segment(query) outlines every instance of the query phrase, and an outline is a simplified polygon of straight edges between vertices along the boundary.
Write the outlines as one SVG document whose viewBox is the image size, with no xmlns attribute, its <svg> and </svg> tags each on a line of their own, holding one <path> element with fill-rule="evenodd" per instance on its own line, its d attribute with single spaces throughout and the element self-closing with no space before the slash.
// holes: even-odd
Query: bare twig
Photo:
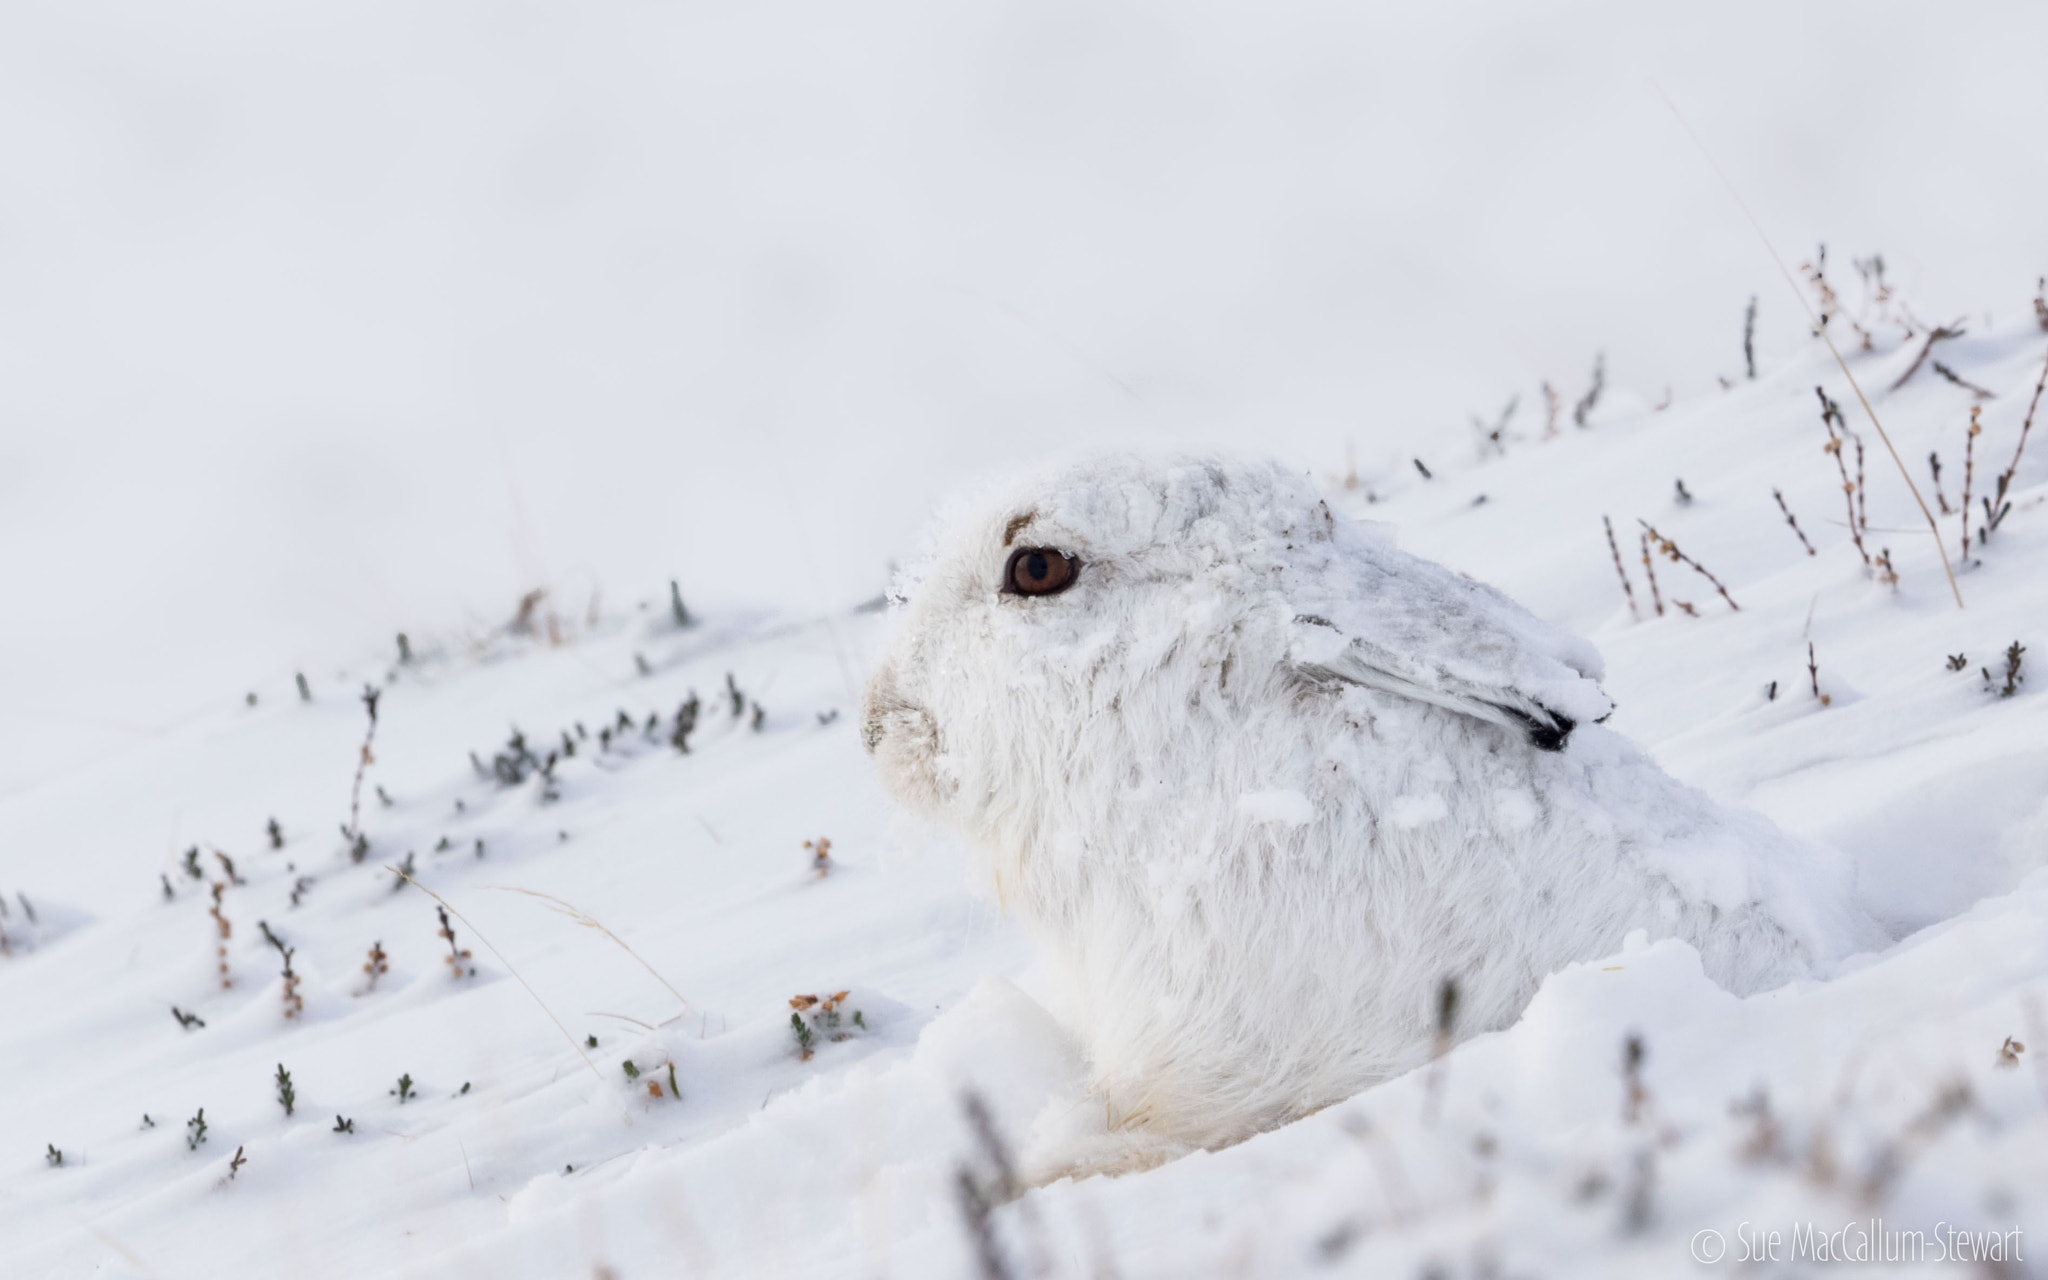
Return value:
<svg viewBox="0 0 2048 1280">
<path fill-rule="evenodd" d="M 1786 519 L 1810 556 L 1817 555 L 1815 549 L 1798 525 L 1796 519 L 1790 511 L 1779 490 L 1774 487 L 1772 493 Z"/>
<path fill-rule="evenodd" d="M 1939 360 L 1932 363 L 1933 370 L 1951 383 L 1971 392 L 1979 399 L 1987 399 L 1996 398 L 1994 393 L 1963 378 Z"/>
<path fill-rule="evenodd" d="M 1904 463 L 1832 339 L 1814 316 L 1811 307 L 1758 221 L 1727 176 L 1671 100 L 1657 88 L 1659 94 L 1715 172 L 1750 224 L 1778 268 L 1783 278 L 1811 319 L 1815 319 L 1816 327 L 1893 459 L 1919 506 L 1937 546 L 1957 607 L 1962 608 L 1964 604 L 1938 523 L 1921 496 Z"/>
<path fill-rule="evenodd" d="M 1682 552 L 1672 540 L 1663 536 L 1639 516 L 1639 521 L 1649 538 L 1674 562 L 1686 564 L 1704 577 L 1713 585 L 1732 610 L 1739 611 L 1739 607 L 1722 583 L 1709 571 L 1696 561 Z"/>
<path fill-rule="evenodd" d="M 1931 450 L 1928 458 L 1934 486 L 1941 514 L 1945 515 L 1952 514 L 1953 510 L 1948 504 L 1941 486 L 1941 466 L 1937 452 Z"/>
<path fill-rule="evenodd" d="M 2044 360 L 2044 364 L 2023 423 L 2012 460 L 2008 466 L 1999 476 L 1996 483 L 1996 503 L 2001 506 L 2013 479 L 2030 432 L 2035 413 L 2041 400 L 2044 387 L 2048 387 L 2048 360 Z M 1989 523 L 1994 530 L 2003 514 L 2002 509 Z"/>
<path fill-rule="evenodd" d="M 1630 581 L 1624 567 L 1610 519 L 1603 513 L 1603 522 L 1617 572 L 1621 579 L 1631 612 L 1632 618 L 1640 617 L 1637 604 Z"/>
<path fill-rule="evenodd" d="M 1930 330 L 1919 354 L 1901 377 L 1892 384 L 1890 391 L 1896 391 L 1904 386 L 1928 358 L 1934 345 L 1939 341 L 1966 336 L 1966 331 L 1962 326 L 1963 322 L 1959 319 L 1948 326 L 1939 326 Z"/>
<path fill-rule="evenodd" d="M 1664 608 L 1655 575 L 1648 533 L 1640 535 L 1642 562 L 1645 568 L 1657 616 L 1664 616 Z"/>
</svg>

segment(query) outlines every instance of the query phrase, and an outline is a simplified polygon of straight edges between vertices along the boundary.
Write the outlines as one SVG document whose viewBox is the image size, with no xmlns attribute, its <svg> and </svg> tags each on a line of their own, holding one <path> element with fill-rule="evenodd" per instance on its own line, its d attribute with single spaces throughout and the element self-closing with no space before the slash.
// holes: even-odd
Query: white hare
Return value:
<svg viewBox="0 0 2048 1280">
<path fill-rule="evenodd" d="M 1511 1024 L 1549 971 L 1616 951 L 1632 929 L 1691 942 L 1714 980 L 1739 993 L 1770 988 L 1884 937 L 1851 902 L 1847 867 L 1680 784 L 1599 722 L 1611 710 L 1592 646 L 1544 625 L 1502 595 L 1335 519 L 1309 486 L 1272 465 L 1223 459 L 1111 456 L 1029 478 L 948 524 L 930 561 L 905 584 L 899 631 L 866 692 L 864 735 L 885 785 L 902 803 L 957 830 L 988 862 L 999 897 L 1024 919 L 1062 975 L 1062 1015 L 1083 1046 L 1112 1129 L 1131 1132 L 1155 1154 L 1120 1157 L 1125 1168 L 1186 1146 L 1222 1146 L 1344 1098 L 1430 1056 L 1446 981 L 1455 982 L 1458 1036 Z"/>
</svg>

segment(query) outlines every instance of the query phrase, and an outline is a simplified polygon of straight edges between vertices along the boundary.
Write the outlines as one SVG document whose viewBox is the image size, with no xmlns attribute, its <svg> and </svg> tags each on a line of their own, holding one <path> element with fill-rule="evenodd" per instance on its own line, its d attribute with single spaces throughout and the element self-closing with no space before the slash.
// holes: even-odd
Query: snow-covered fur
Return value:
<svg viewBox="0 0 2048 1280">
<path fill-rule="evenodd" d="M 928 564 L 904 582 L 899 634 L 866 691 L 864 736 L 886 787 L 908 806 L 959 831 L 987 861 L 998 894 L 1035 932 L 1062 977 L 1061 1013 L 1083 1044 L 1112 1129 L 1199 1147 L 1227 1144 L 1345 1097 L 1430 1056 L 1444 981 L 1457 983 L 1456 1035 L 1510 1025 L 1551 970 L 1617 951 L 1632 929 L 1691 942 L 1713 978 L 1736 993 L 1771 988 L 1881 937 L 1849 900 L 1849 872 L 1754 816 L 1730 812 L 1676 781 L 1599 722 L 1611 710 L 1592 646 L 1544 625 L 1502 595 L 1334 518 L 1309 485 L 1272 465 L 1224 459 L 1108 456 L 1024 480 L 946 525 Z M 1025 596 L 1000 590 L 1009 556 L 1035 546 L 1077 557 L 1078 577 L 1062 594 Z"/>
</svg>

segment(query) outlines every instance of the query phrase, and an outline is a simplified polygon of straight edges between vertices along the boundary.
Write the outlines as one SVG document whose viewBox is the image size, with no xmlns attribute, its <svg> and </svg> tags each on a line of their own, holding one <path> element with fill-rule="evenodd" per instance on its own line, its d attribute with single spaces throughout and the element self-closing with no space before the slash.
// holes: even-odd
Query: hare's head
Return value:
<svg viewBox="0 0 2048 1280">
<path fill-rule="evenodd" d="M 1603 718 L 1612 705 L 1596 686 L 1599 658 L 1587 645 L 1549 629 L 1499 593 L 1337 522 L 1309 484 L 1271 463 L 1210 458 L 1108 456 L 1027 478 L 943 523 L 927 563 L 906 581 L 899 633 L 866 691 L 864 738 L 886 786 L 906 805 L 971 834 L 1036 846 L 1086 828 L 1141 784 L 1176 788 L 1185 796 L 1251 780 L 1245 774 L 1300 748 L 1314 713 L 1359 689 L 1487 724 L 1523 749 L 1562 750 L 1578 720 Z"/>
<path fill-rule="evenodd" d="M 943 524 L 933 556 L 907 582 L 899 633 L 866 692 L 864 739 L 889 790 L 915 810 L 969 829 L 985 829 L 992 820 L 1043 822 L 1034 803 L 1070 792 L 1140 741 L 1161 745 L 1187 724 L 1204 700 L 1222 699 L 1283 659 L 1292 612 L 1284 595 L 1282 568 L 1299 547 L 1331 537 L 1333 521 L 1312 489 L 1269 464 L 1118 456 L 1088 461 L 1017 483 Z"/>
</svg>

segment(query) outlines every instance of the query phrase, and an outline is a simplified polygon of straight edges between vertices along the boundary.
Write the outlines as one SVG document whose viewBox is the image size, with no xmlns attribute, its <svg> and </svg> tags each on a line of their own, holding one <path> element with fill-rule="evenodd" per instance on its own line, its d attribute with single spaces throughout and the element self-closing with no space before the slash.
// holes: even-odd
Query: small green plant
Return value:
<svg viewBox="0 0 2048 1280">
<path fill-rule="evenodd" d="M 869 1030 L 860 1010 L 845 1010 L 850 1017 L 843 1018 L 842 1011 L 850 992 L 841 991 L 828 996 L 800 995 L 790 998 L 792 1031 L 802 1060 L 807 1060 L 814 1054 L 817 1038 L 822 1035 L 833 1043 L 853 1038 L 855 1032 L 844 1028 L 843 1022 L 848 1021 L 861 1031 Z"/>
<path fill-rule="evenodd" d="M 2011 698 L 2017 694 L 2019 684 L 2023 683 L 2022 667 L 2025 648 L 2016 639 L 2005 652 L 2004 682 L 2002 687 L 1995 684 L 1995 678 L 1989 668 L 1982 669 L 1987 691 L 1995 688 L 2001 698 Z"/>
<path fill-rule="evenodd" d="M 309 684 L 303 672 L 296 672 L 295 681 L 298 693 L 301 698 L 302 702 L 310 702 L 312 698 Z"/>
<path fill-rule="evenodd" d="M 680 1089 L 677 1081 L 674 1063 L 670 1061 L 667 1065 L 667 1076 L 671 1096 L 677 1099 L 681 1097 Z"/>
<path fill-rule="evenodd" d="M 678 627 L 690 627 L 694 622 L 685 605 L 676 579 L 670 582 L 671 589 L 670 598 L 672 617 Z"/>
<path fill-rule="evenodd" d="M 197 1014 L 185 1012 L 173 1005 L 171 1011 L 182 1027 L 188 1030 L 195 1027 L 204 1028 L 206 1024 Z"/>
<path fill-rule="evenodd" d="M 165 901 L 172 901 L 175 897 L 175 892 L 166 874 L 160 873 L 160 879 L 162 884 L 163 894 Z"/>
<path fill-rule="evenodd" d="M 185 853 L 183 859 L 183 869 L 188 877 L 195 880 L 200 880 L 204 878 L 204 873 L 199 864 L 199 850 L 196 845 L 189 848 Z"/>
<path fill-rule="evenodd" d="M 229 1180 L 233 1180 L 246 1160 L 243 1146 L 238 1146 L 237 1150 L 231 1160 L 229 1167 Z"/>
<path fill-rule="evenodd" d="M 46 1155 L 46 1160 L 51 1167 L 61 1167 L 64 1162 L 64 1153 L 52 1144 L 48 1144 Z"/>
<path fill-rule="evenodd" d="M 208 1128 L 202 1106 L 187 1123 L 187 1135 L 188 1149 L 195 1150 L 206 1142 Z"/>
<path fill-rule="evenodd" d="M 389 1092 L 392 1096 L 396 1096 L 402 1104 L 414 1097 L 414 1085 L 409 1073 L 400 1075 L 395 1088 Z"/>
<path fill-rule="evenodd" d="M 404 889 L 409 882 L 415 870 L 415 854 L 409 850 L 401 864 L 396 870 L 392 887 L 394 893 Z"/>
<path fill-rule="evenodd" d="M 635 1063 L 629 1059 L 622 1062 L 623 1072 L 629 1080 L 637 1080 L 641 1074 Z"/>
<path fill-rule="evenodd" d="M 281 1063 L 278 1063 L 275 1079 L 278 1093 L 278 1098 L 288 1118 L 294 1114 L 296 1097 L 293 1082 L 290 1074 Z"/>
<path fill-rule="evenodd" d="M 285 842 L 281 826 L 275 816 L 268 819 L 267 834 L 273 850 L 282 850 Z"/>
<path fill-rule="evenodd" d="M 1965 654 L 1958 653 L 1953 655 L 1948 655 L 1946 659 L 1947 669 L 1952 672 L 1961 672 L 1967 665 L 1967 659 Z"/>
<path fill-rule="evenodd" d="M 332 1132 L 339 1134 L 354 1134 L 354 1129 L 353 1119 L 345 1118 L 337 1114 Z"/>
</svg>

